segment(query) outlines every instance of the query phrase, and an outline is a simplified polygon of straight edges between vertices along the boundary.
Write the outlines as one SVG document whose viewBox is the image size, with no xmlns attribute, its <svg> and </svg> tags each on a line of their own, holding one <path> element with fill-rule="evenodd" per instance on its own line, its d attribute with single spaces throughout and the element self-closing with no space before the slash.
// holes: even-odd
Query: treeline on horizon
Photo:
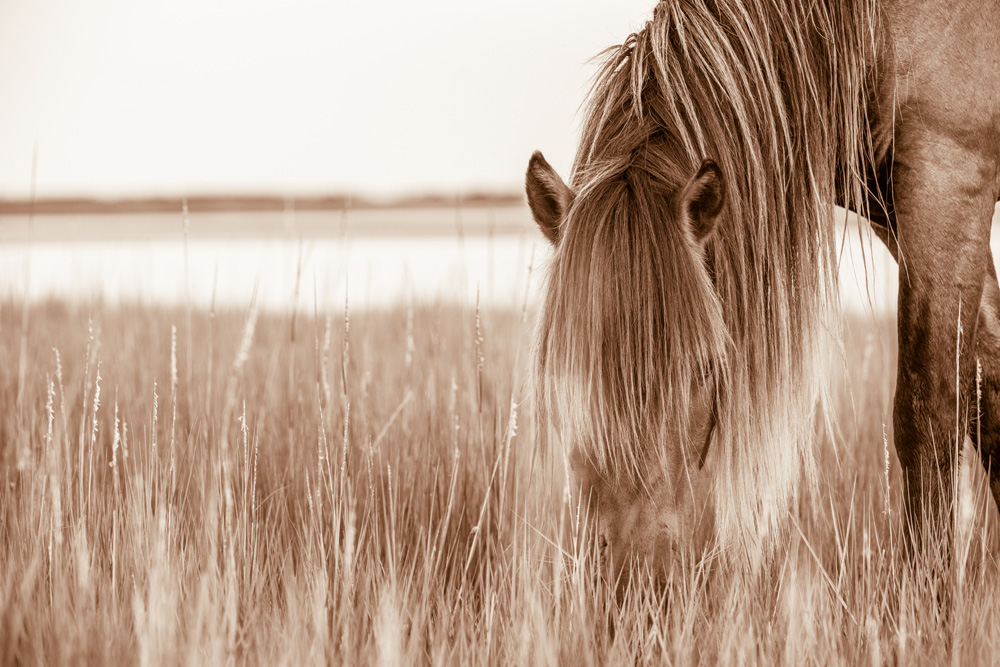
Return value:
<svg viewBox="0 0 1000 667">
<path fill-rule="evenodd" d="M 476 192 L 462 195 L 430 194 L 395 197 L 362 197 L 346 195 L 292 196 L 262 195 L 200 195 L 187 197 L 175 196 L 130 198 L 57 197 L 35 199 L 0 199 L 0 215 L 93 214 L 166 213 L 182 211 L 186 202 L 188 211 L 195 213 L 233 211 L 330 210 L 393 208 L 420 208 L 510 206 L 524 203 L 523 194 L 514 192 L 498 193 Z"/>
</svg>

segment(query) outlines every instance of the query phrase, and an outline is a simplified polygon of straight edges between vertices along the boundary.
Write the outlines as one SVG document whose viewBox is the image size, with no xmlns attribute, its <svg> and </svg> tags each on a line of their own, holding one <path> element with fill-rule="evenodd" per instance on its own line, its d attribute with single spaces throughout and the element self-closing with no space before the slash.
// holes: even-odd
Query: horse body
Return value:
<svg viewBox="0 0 1000 667">
<path fill-rule="evenodd" d="M 779 524 L 809 451 L 810 418 L 822 387 L 824 321 L 835 296 L 833 200 L 870 216 L 900 259 L 899 332 L 900 361 L 894 417 L 897 450 L 907 478 L 912 508 L 937 496 L 928 481 L 948 478 L 956 440 L 965 434 L 960 406 L 968 400 L 977 354 L 985 359 L 988 413 L 976 430 L 996 496 L 1000 490 L 1000 422 L 1000 297 L 989 249 L 990 220 L 1000 187 L 1000 2 L 905 0 L 880 5 L 871 0 L 718 0 L 710 2 L 663 0 L 648 25 L 608 54 L 587 108 L 581 145 L 567 186 L 538 153 L 529 164 L 526 184 L 532 212 L 555 249 L 538 331 L 535 371 L 539 413 L 566 447 L 581 490 L 598 506 L 599 530 L 613 555 L 637 555 L 665 563 L 706 523 L 756 561 Z"/>
</svg>

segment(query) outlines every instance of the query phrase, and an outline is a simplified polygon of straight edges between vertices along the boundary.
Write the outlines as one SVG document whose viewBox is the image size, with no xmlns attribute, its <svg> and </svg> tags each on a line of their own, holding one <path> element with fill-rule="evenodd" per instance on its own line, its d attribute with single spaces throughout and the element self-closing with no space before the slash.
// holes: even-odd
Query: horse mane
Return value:
<svg viewBox="0 0 1000 667">
<path fill-rule="evenodd" d="M 568 446 L 577 446 L 610 482 L 635 489 L 659 475 L 686 431 L 694 380 L 711 370 L 719 382 L 716 435 L 712 450 L 717 533 L 723 538 L 742 537 L 750 547 L 776 532 L 801 476 L 803 462 L 811 470 L 810 443 L 830 339 L 831 311 L 837 303 L 834 208 L 838 185 L 849 209 L 865 210 L 864 169 L 874 159 L 869 121 L 872 84 L 880 43 L 880 20 L 875 0 L 663 0 L 650 21 L 623 44 L 607 51 L 584 111 L 582 139 L 569 182 L 576 195 L 563 224 L 540 319 L 535 368 L 539 416 L 560 419 L 553 427 Z M 712 237 L 701 245 L 677 212 L 677 193 L 706 157 L 720 165 L 728 194 Z"/>
</svg>

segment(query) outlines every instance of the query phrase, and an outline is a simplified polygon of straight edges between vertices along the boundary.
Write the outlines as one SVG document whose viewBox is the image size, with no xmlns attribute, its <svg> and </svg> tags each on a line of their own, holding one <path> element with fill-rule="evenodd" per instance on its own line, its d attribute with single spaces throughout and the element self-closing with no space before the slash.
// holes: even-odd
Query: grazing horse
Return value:
<svg viewBox="0 0 1000 667">
<path fill-rule="evenodd" d="M 708 533 L 756 563 L 769 550 L 810 455 L 809 443 L 828 358 L 825 351 L 836 301 L 835 202 L 868 216 L 899 262 L 898 333 L 899 362 L 894 410 L 895 445 L 904 471 L 911 518 L 949 497 L 956 445 L 969 433 L 967 412 L 978 356 L 984 372 L 984 409 L 974 430 L 995 498 L 1000 502 L 1000 293 L 989 247 L 991 219 L 1000 191 L 1000 2 L 992 0 L 662 0 L 644 28 L 607 52 L 585 109 L 581 141 L 567 185 L 538 152 L 529 161 L 525 185 L 532 214 L 554 249 L 536 336 L 533 370 L 538 413 L 550 434 L 562 443 L 583 496 L 595 504 L 600 541 L 620 565 L 633 556 L 666 566 L 699 534 Z"/>
</svg>

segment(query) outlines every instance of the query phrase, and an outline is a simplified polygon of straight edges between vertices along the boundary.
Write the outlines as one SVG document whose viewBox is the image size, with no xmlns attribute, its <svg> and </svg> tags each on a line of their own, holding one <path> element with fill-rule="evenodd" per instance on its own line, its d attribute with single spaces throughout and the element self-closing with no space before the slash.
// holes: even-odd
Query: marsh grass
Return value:
<svg viewBox="0 0 1000 667">
<path fill-rule="evenodd" d="M 275 315 L 241 312 L 204 313 L 149 307 L 0 304 L 0 482 L 0 664 L 583 664 L 692 663 L 823 664 L 968 664 L 993 662 L 1000 639 L 996 525 L 978 465 L 964 468 L 951 548 L 923 539 L 920 552 L 908 557 L 900 508 L 900 473 L 891 447 L 892 323 L 865 318 L 847 322 L 843 363 L 834 380 L 832 427 L 818 442 L 817 484 L 797 499 L 775 561 L 758 575 L 688 563 L 664 589 L 637 571 L 620 597 L 602 576 L 595 541 L 557 453 L 536 450 L 525 378 L 530 326 L 521 313 L 440 306 L 402 307 L 384 312 Z"/>
</svg>

